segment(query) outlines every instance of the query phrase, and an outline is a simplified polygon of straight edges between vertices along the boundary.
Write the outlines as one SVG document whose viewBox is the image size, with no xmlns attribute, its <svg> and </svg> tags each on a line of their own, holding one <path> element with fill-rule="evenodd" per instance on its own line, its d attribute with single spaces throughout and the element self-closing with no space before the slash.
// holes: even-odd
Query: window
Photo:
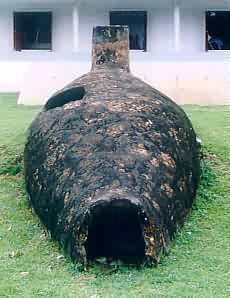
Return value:
<svg viewBox="0 0 230 298">
<path fill-rule="evenodd" d="M 14 12 L 14 46 L 15 50 L 19 51 L 24 50 L 52 50 L 52 14 L 49 12 Z"/>
<path fill-rule="evenodd" d="M 133 50 L 141 50 L 146 51 L 146 35 L 147 17 L 147 13 L 144 11 L 112 11 L 114 12 L 110 12 L 110 24 L 113 25 L 128 25 L 130 34 L 129 36 L 130 42 L 130 49 Z"/>
<path fill-rule="evenodd" d="M 207 11 L 206 14 L 206 50 L 230 50 L 230 11 Z"/>
</svg>

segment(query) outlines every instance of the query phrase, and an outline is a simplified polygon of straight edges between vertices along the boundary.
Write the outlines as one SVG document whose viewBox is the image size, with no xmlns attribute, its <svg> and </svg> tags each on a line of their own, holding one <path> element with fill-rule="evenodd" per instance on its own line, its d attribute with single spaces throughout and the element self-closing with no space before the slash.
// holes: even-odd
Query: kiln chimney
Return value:
<svg viewBox="0 0 230 298">
<path fill-rule="evenodd" d="M 118 26 L 98 26 L 93 28 L 93 40 L 92 45 L 93 43 L 92 54 L 92 70 L 94 70 L 103 67 L 115 68 L 119 68 L 122 70 L 129 72 L 129 31 L 128 26 L 122 26 L 116 25 Z"/>
</svg>

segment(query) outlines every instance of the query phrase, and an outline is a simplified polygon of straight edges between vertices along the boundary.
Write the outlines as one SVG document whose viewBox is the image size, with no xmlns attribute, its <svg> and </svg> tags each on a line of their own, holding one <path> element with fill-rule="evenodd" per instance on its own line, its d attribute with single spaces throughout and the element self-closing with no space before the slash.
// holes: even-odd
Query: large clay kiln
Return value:
<svg viewBox="0 0 230 298">
<path fill-rule="evenodd" d="M 191 124 L 183 110 L 166 96 L 134 76 L 129 72 L 129 49 L 128 28 L 124 26 L 99 26 L 94 28 L 93 39 L 92 70 L 70 84 L 50 98 L 44 108 L 31 125 L 25 149 L 25 171 L 26 187 L 32 204 L 36 212 L 53 237 L 61 243 L 73 260 L 86 265 L 87 260 L 102 256 L 109 258 L 132 258 L 146 260 L 150 263 L 159 261 L 161 255 L 168 249 L 176 231 L 181 228 L 195 198 L 199 175 L 199 149 L 196 142 L 196 136 Z"/>
</svg>

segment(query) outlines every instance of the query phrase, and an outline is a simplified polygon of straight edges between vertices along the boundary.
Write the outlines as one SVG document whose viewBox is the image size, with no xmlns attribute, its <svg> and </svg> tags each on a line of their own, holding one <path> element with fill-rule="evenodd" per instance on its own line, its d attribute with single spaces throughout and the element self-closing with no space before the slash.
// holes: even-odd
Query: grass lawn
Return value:
<svg viewBox="0 0 230 298">
<path fill-rule="evenodd" d="M 78 272 L 67 258 L 60 257 L 61 253 L 56 243 L 50 240 L 45 234 L 42 226 L 35 215 L 28 209 L 22 173 L 15 175 L 3 171 L 0 175 L 0 297 L 93 297 L 112 297 L 116 298 L 143 297 L 229 297 L 230 293 L 227 290 L 229 247 L 229 205 L 230 183 L 228 175 L 229 159 L 227 150 L 229 137 L 228 109 L 224 107 L 212 107 L 184 106 L 185 110 L 192 121 L 196 130 L 209 152 L 204 163 L 204 180 L 192 212 L 187 220 L 184 228 L 177 236 L 169 255 L 164 257 L 157 268 L 138 269 L 125 267 L 112 271 L 103 270 L 95 266 L 87 272 Z M 39 110 L 39 107 L 29 107 L 17 106 L 15 97 L 11 95 L 0 95 L 0 171 L 10 163 L 14 155 L 23 151 L 26 129 Z M 208 163 L 213 167 L 211 172 Z M 212 181 L 215 174 L 216 179 Z"/>
</svg>

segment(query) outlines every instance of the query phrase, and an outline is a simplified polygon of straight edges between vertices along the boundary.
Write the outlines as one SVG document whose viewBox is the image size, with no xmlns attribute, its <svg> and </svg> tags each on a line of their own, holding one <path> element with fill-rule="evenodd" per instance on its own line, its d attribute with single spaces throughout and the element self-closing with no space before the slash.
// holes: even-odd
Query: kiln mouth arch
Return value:
<svg viewBox="0 0 230 298">
<path fill-rule="evenodd" d="M 126 263 L 136 263 L 143 260 L 145 256 L 145 244 L 141 219 L 141 214 L 139 206 L 136 205 L 127 200 L 114 200 L 110 202 L 104 202 L 92 208 L 90 218 L 88 229 L 88 235 L 85 247 L 88 260 L 94 260 L 99 257 L 104 257 L 108 260 L 120 260 Z"/>
</svg>

